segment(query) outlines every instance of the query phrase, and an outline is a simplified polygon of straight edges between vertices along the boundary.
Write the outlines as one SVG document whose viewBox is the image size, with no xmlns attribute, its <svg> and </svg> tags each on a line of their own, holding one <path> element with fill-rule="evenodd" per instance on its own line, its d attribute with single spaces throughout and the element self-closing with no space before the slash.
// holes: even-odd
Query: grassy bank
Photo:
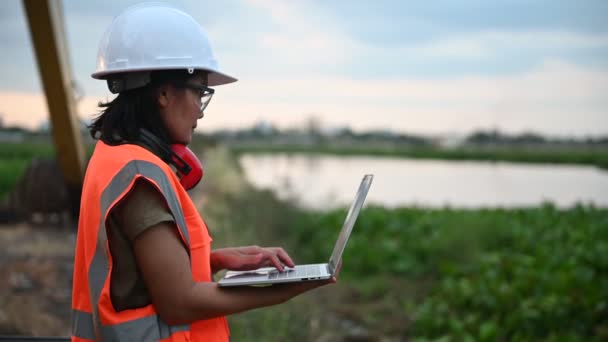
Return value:
<svg viewBox="0 0 608 342">
<path fill-rule="evenodd" d="M 366 338 L 373 340 L 433 339 L 494 341 L 499 340 L 561 340 L 586 341 L 608 339 L 608 222 L 608 210 L 580 206 L 563 211 L 547 203 L 540 208 L 518 209 L 470 210 L 402 208 L 396 209 L 366 208 L 361 215 L 345 254 L 344 267 L 339 284 L 319 290 L 283 305 L 234 316 L 230 319 L 235 340 L 311 340 L 332 340 Z M 311 262 L 326 260 L 345 215 L 345 209 L 326 212 L 306 212 L 279 201 L 270 192 L 253 190 L 242 178 L 231 154 L 215 151 L 210 155 L 204 183 L 209 195 L 201 209 L 211 228 L 216 246 L 251 244 L 284 246 L 297 260 Z"/>
<path fill-rule="evenodd" d="M 0 198 L 4 197 L 14 186 L 26 168 L 31 159 L 35 157 L 49 157 L 54 155 L 54 148 L 51 144 L 39 143 L 0 143 Z"/>
<path fill-rule="evenodd" d="M 464 147 L 454 148 L 412 147 L 377 146 L 367 146 L 362 144 L 358 146 L 334 146 L 325 144 L 308 146 L 290 145 L 255 144 L 232 144 L 231 149 L 236 153 L 271 153 L 275 152 L 290 153 L 317 153 L 339 155 L 361 155 L 403 157 L 421 159 L 466 160 L 487 161 L 491 162 L 500 161 L 531 163 L 545 163 L 593 165 L 608 170 L 608 149 L 593 148 L 519 147 L 503 147 L 499 146 L 487 147 Z"/>
</svg>

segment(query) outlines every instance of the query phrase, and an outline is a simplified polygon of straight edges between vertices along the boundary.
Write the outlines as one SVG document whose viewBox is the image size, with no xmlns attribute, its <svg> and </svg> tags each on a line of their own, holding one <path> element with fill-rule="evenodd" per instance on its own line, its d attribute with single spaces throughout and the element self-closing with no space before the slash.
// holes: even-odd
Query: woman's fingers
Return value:
<svg viewBox="0 0 608 342">
<path fill-rule="evenodd" d="M 277 247 L 278 248 L 274 248 L 276 252 L 277 255 L 281 261 L 282 262 L 286 265 L 290 267 L 294 267 L 295 265 L 291 258 L 290 257 L 284 250 L 283 248 Z"/>
<path fill-rule="evenodd" d="M 267 254 L 268 260 L 270 264 L 268 265 L 273 266 L 282 272 L 284 270 L 284 266 L 275 253 L 271 251 L 271 252 Z"/>
<path fill-rule="evenodd" d="M 294 262 L 284 249 L 280 247 L 272 247 L 264 248 L 257 246 L 247 246 L 233 249 L 235 253 L 241 254 L 240 261 L 241 264 L 247 264 L 252 266 L 252 268 L 256 268 L 266 266 L 272 266 L 276 268 L 280 271 L 283 271 L 285 266 L 291 267 L 295 266 Z"/>
<path fill-rule="evenodd" d="M 285 265 L 289 267 L 294 267 L 295 265 L 290 257 L 281 247 L 259 248 L 256 250 L 264 255 L 263 266 L 272 266 L 276 268 L 280 271 L 283 271 Z"/>
</svg>

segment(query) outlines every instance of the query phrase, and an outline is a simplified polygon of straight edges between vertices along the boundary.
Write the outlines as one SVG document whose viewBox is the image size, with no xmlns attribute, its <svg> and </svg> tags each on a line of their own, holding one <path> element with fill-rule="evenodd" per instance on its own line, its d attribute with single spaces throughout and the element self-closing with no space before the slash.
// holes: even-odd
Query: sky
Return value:
<svg viewBox="0 0 608 342">
<path fill-rule="evenodd" d="M 496 129 L 509 133 L 535 132 L 550 136 L 604 136 L 608 134 L 608 0 L 495 1 L 473 0 L 436 1 L 282 0 L 235 0 L 213 1 L 182 0 L 170 2 L 192 15 L 207 31 L 222 71 L 240 79 L 236 83 L 219 86 L 198 129 L 205 132 L 221 129 L 247 128 L 262 120 L 283 129 L 300 126 L 314 116 L 324 128 L 349 127 L 357 131 L 382 130 L 415 134 L 467 134 L 478 129 Z M 0 0 L 0 115 L 5 125 L 19 125 L 36 129 L 48 115 L 21 0 Z M 92 79 L 99 40 L 114 17 L 136 1 L 97 1 L 63 0 L 63 7 L 72 77 L 84 95 L 78 105 L 79 116 L 88 121 L 97 114 L 96 103 L 112 98 L 104 82 Z"/>
</svg>

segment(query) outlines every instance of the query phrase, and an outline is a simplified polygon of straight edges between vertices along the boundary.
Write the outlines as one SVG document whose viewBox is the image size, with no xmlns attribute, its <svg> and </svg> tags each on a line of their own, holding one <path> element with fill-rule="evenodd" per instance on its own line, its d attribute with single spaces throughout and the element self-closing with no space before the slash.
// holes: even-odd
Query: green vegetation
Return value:
<svg viewBox="0 0 608 342">
<path fill-rule="evenodd" d="M 46 135 L 41 136 L 37 135 L 27 136 L 32 139 L 25 143 L 21 142 L 20 143 L 0 142 L 0 198 L 6 196 L 14 187 L 32 159 L 38 157 L 55 157 L 55 149 L 50 136 Z M 199 151 L 205 146 L 209 146 L 214 143 L 201 135 L 196 135 L 190 147 L 192 150 Z M 87 143 L 85 152 L 88 157 L 92 154 L 94 147 L 94 143 Z"/>
<path fill-rule="evenodd" d="M 448 148 L 443 148 L 428 146 L 367 145 L 363 144 L 355 144 L 351 146 L 336 146 L 327 144 L 309 145 L 243 144 L 231 144 L 231 149 L 236 153 L 315 153 L 341 155 L 358 155 L 404 157 L 419 159 L 470 160 L 488 161 L 492 162 L 501 161 L 533 163 L 578 164 L 593 165 L 601 168 L 608 169 L 608 149 L 597 147 L 558 147 L 487 146 Z"/>
<path fill-rule="evenodd" d="M 13 143 L 0 143 L 0 198 L 4 197 L 14 186 L 32 158 L 35 157 L 49 157 L 54 155 L 54 149 L 52 145 L 43 143 L 21 143 L 17 144 Z"/>
<path fill-rule="evenodd" d="M 345 256 L 344 279 L 359 288 L 362 293 L 369 292 L 358 280 L 370 276 L 377 276 L 381 282 L 384 275 L 395 275 L 412 280 L 422 280 L 428 287 L 428 294 L 420 300 L 413 300 L 404 293 L 401 308 L 413 315 L 413 325 L 407 336 L 433 338 L 450 337 L 455 340 L 529 340 L 567 338 L 588 341 L 593 335 L 602 340 L 608 338 L 608 221 L 608 211 L 581 206 L 568 210 L 559 210 L 547 203 L 542 208 L 503 210 L 399 209 L 367 208 L 360 217 Z M 345 215 L 343 209 L 326 213 L 309 213 L 293 230 L 296 234 L 296 245 L 308 246 L 303 252 L 307 259 L 318 260 L 325 257 Z M 313 245 L 309 241 L 326 241 L 323 246 Z"/>
<path fill-rule="evenodd" d="M 233 339 L 276 341 L 288 339 L 297 341 L 359 339 L 470 341 L 523 340 L 558 340 L 579 341 L 608 340 L 608 210 L 587 206 L 580 206 L 565 210 L 546 204 L 538 208 L 473 210 L 369 207 L 362 212 L 344 257 L 344 264 L 339 283 L 297 298 L 282 305 L 253 311 L 230 317 Z M 214 238 L 214 247 L 254 244 L 284 246 L 299 262 L 321 262 L 327 259 L 345 215 L 345 209 L 326 211 L 305 211 L 278 200 L 271 192 L 255 190 L 243 179 L 233 155 L 223 148 L 206 151 L 205 177 L 202 184 L 205 194 L 200 206 Z M 32 157 L 53 155 L 52 146 L 37 144 L 2 144 L 0 148 L 1 191 L 8 189 Z"/>
<path fill-rule="evenodd" d="M 12 143 L 0 142 L 0 198 L 6 196 L 14 187 L 32 159 L 38 157 L 51 158 L 55 158 L 55 148 L 49 136 L 34 136 L 30 142 L 24 143 Z M 85 152 L 88 158 L 92 153 L 94 148 L 94 144 L 87 144 Z"/>
<path fill-rule="evenodd" d="M 546 204 L 538 208 L 473 210 L 369 207 L 362 212 L 344 257 L 344 264 L 339 283 L 282 305 L 230 317 L 233 338 L 245 341 L 253 336 L 266 340 L 281 340 L 287 337 L 298 340 L 341 340 L 357 329 L 372 338 L 457 341 L 534 340 L 564 340 L 582 341 L 605 340 L 608 336 L 608 210 L 585 206 L 562 210 Z M 270 192 L 254 190 L 239 178 L 229 154 L 210 155 L 212 169 L 206 169 L 206 187 L 218 186 L 208 191 L 210 200 L 201 209 L 212 231 L 215 246 L 243 244 L 283 245 L 298 261 L 319 262 L 327 259 L 345 215 L 345 209 L 319 212 L 302 211 L 276 199 Z M 230 191 L 218 191 L 226 186 Z"/>
</svg>

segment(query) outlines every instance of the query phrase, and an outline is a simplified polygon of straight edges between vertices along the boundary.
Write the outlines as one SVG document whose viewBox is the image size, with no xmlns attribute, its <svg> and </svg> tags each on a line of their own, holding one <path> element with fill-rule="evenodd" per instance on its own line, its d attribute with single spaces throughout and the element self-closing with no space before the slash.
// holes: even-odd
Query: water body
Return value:
<svg viewBox="0 0 608 342">
<path fill-rule="evenodd" d="M 560 207 L 570 207 L 578 203 L 592 203 L 599 207 L 608 207 L 608 172 L 592 166 L 478 162 L 427 160 L 381 157 L 270 154 L 245 154 L 239 159 L 248 180 L 258 188 L 271 189 L 281 197 L 294 199 L 302 206 L 310 208 L 326 208 L 349 205 L 363 175 L 369 173 L 376 175 L 367 202 L 390 207 L 406 206 L 472 208 L 539 206 L 543 201 L 549 201 Z"/>
</svg>

